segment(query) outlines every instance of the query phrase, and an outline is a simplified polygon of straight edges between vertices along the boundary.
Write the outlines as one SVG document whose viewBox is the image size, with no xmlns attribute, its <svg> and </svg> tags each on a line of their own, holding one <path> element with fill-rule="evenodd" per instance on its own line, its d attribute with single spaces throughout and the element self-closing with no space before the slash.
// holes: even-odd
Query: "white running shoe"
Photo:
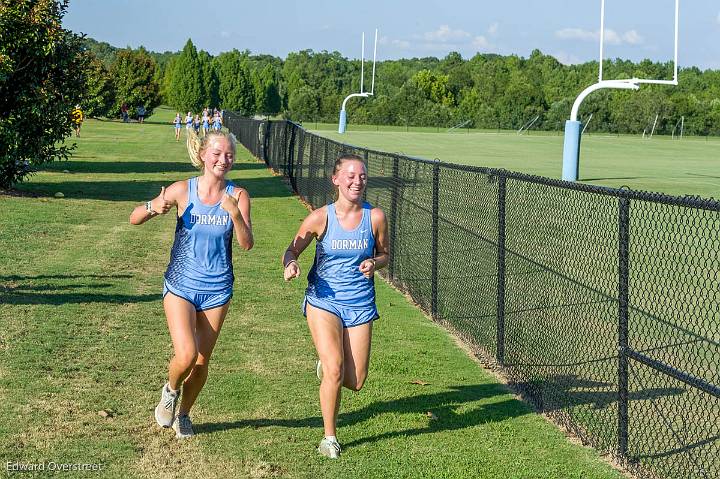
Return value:
<svg viewBox="0 0 720 479">
<path fill-rule="evenodd" d="M 323 376 L 323 372 L 322 365 L 320 360 L 317 360 L 316 365 L 316 375 L 319 380 L 322 381 Z"/>
<path fill-rule="evenodd" d="M 161 398 L 155 409 L 155 418 L 157 423 L 162 427 L 167 428 L 171 426 L 173 422 L 178 401 L 179 391 L 174 393 L 170 392 L 168 382 L 162 388 Z"/>
<path fill-rule="evenodd" d="M 172 426 L 176 433 L 176 438 L 181 439 L 188 438 L 194 436 L 194 432 L 192 428 L 192 423 L 188 414 L 179 414 L 175 419 Z"/>
<path fill-rule="evenodd" d="M 320 454 L 329 458 L 334 459 L 339 458 L 341 452 L 341 448 L 338 442 L 323 438 L 320 443 L 317 449 Z"/>
</svg>

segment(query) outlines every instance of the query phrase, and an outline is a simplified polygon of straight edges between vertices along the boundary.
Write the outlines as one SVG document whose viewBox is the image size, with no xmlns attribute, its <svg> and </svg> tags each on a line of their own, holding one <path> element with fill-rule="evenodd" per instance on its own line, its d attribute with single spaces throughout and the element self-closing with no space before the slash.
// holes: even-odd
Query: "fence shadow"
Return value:
<svg viewBox="0 0 720 479">
<path fill-rule="evenodd" d="M 189 162 L 152 162 L 144 161 L 126 162 L 92 161 L 97 158 L 93 156 L 73 156 L 74 160 L 59 161 L 50 163 L 43 166 L 42 170 L 46 171 L 61 172 L 65 170 L 71 173 L 116 174 L 141 173 L 175 173 L 182 172 L 197 173 L 198 171 Z M 244 171 L 251 170 L 266 169 L 267 166 L 258 162 L 238 162 L 233 165 L 232 171 Z"/>
<path fill-rule="evenodd" d="M 548 413 L 585 405 L 597 409 L 605 409 L 617 403 L 618 399 L 618 393 L 616 384 L 588 379 L 573 375 L 560 374 L 548 376 L 541 381 L 515 382 L 510 383 L 511 387 L 527 396 L 527 400 L 541 412 Z M 629 401 L 651 401 L 663 397 L 682 395 L 686 390 L 675 387 L 661 387 L 631 391 L 628 395 Z"/>
<path fill-rule="evenodd" d="M 28 193 L 40 197 L 53 197 L 56 192 L 62 192 L 65 200 L 80 199 L 86 199 L 110 201 L 126 201 L 141 202 L 158 195 L 162 187 L 167 187 L 176 180 L 159 181 L 153 180 L 108 181 L 79 181 L 39 182 L 35 181 L 19 185 L 18 191 Z M 236 179 L 229 177 L 235 184 L 248 190 L 251 198 L 283 197 L 292 196 L 292 193 L 278 177 Z"/>
<path fill-rule="evenodd" d="M 120 304 L 158 301 L 161 297 L 160 292 L 153 294 L 132 295 L 116 294 L 105 294 L 101 293 L 118 285 L 113 280 L 123 280 L 133 275 L 71 275 L 39 275 L 35 276 L 15 275 L 6 275 L 0 276 L 0 295 L 3 304 L 18 305 L 42 304 L 59 306 L 66 304 L 99 303 Z M 53 284 L 53 280 L 88 280 L 73 284 Z"/>
<path fill-rule="evenodd" d="M 344 448 L 399 437 L 404 437 L 443 431 L 454 431 L 494 422 L 498 422 L 534 413 L 526 403 L 508 396 L 507 390 L 499 383 L 486 384 L 448 386 L 449 390 L 436 393 L 412 395 L 388 401 L 377 401 L 355 411 L 341 413 L 338 418 L 338 427 L 356 426 L 382 414 L 398 414 L 421 415 L 427 417 L 427 426 L 389 431 L 376 435 L 369 435 L 344 444 Z M 286 428 L 322 428 L 322 417 L 317 416 L 297 419 L 251 419 L 226 422 L 199 424 L 194 426 L 196 433 L 208 433 L 239 428 L 281 427 Z M 608 383 L 580 380 L 576 378 L 571 382 L 559 376 L 551 381 L 554 385 L 567 385 L 561 393 L 569 399 L 572 406 L 587 404 L 596 407 L 606 407 L 617 400 L 617 392 L 574 391 L 575 388 L 607 388 L 613 386 Z M 629 400 L 651 400 L 658 397 L 683 393 L 679 388 L 659 388 L 633 392 Z M 505 395 L 504 399 L 483 404 L 468 410 L 467 404 L 483 399 L 489 399 Z M 547 405 L 540 412 L 562 409 L 569 404 Z M 532 387 L 533 383 L 516 384 L 519 389 Z M 464 412 L 456 412 L 460 407 Z"/>
</svg>

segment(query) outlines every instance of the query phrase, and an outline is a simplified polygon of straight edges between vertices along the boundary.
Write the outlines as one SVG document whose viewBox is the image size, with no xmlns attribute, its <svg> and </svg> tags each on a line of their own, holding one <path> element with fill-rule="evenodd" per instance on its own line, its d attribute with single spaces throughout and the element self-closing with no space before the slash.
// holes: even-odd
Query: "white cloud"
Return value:
<svg viewBox="0 0 720 479">
<path fill-rule="evenodd" d="M 619 45 L 622 43 L 622 39 L 620 35 L 615 31 L 610 29 L 605 29 L 605 35 L 604 40 L 607 44 L 614 45 Z M 599 39 L 599 32 L 596 37 Z"/>
<path fill-rule="evenodd" d="M 492 35 L 496 35 L 498 31 L 499 27 L 499 26 L 498 22 L 494 22 L 496 23 L 491 24 L 488 29 L 488 34 Z"/>
<path fill-rule="evenodd" d="M 438 30 L 431 32 L 427 32 L 423 34 L 422 38 L 428 42 L 435 43 L 435 42 L 446 43 L 461 41 L 469 39 L 471 34 L 460 29 L 455 30 L 450 28 L 448 25 L 441 25 Z"/>
<path fill-rule="evenodd" d="M 232 35 L 227 31 L 221 31 L 220 34 L 221 37 L 224 38 L 228 38 Z"/>
<path fill-rule="evenodd" d="M 577 28 L 564 28 L 566 29 L 559 30 L 554 33 L 556 37 L 564 40 L 569 39 L 585 40 L 586 41 L 596 40 L 598 37 L 597 33 Z"/>
<path fill-rule="evenodd" d="M 635 30 L 631 30 L 624 33 L 622 37 L 623 41 L 628 44 L 633 45 L 641 44 L 644 40 L 642 36 L 640 36 Z"/>
<path fill-rule="evenodd" d="M 403 50 L 410 49 L 410 42 L 403 40 L 396 39 L 392 39 L 386 36 L 381 36 L 377 42 L 381 45 L 387 45 L 399 48 Z"/>
<path fill-rule="evenodd" d="M 404 50 L 408 50 L 421 53 L 424 52 L 430 52 L 433 54 L 441 54 L 453 51 L 458 51 L 465 55 L 473 55 L 478 51 L 495 51 L 496 47 L 483 35 L 474 35 L 461 29 L 454 29 L 447 25 L 440 25 L 438 29 L 420 34 L 412 35 L 409 40 L 393 39 L 383 35 L 379 40 L 380 44 L 394 47 Z"/>
<path fill-rule="evenodd" d="M 606 29 L 604 39 L 605 43 L 613 45 L 622 45 L 620 44 L 637 45 L 643 43 L 645 39 L 635 30 L 631 30 L 621 34 L 611 29 Z M 555 32 L 555 37 L 565 40 L 598 41 L 600 36 L 599 31 L 592 31 L 575 28 L 566 28 Z"/>
<path fill-rule="evenodd" d="M 717 23 L 720 24 L 720 13 L 719 11 L 716 21 L 717 19 Z"/>
<path fill-rule="evenodd" d="M 481 49 L 486 50 L 494 48 L 486 38 L 485 36 L 476 36 L 473 41 L 472 44 L 473 47 L 479 50 Z"/>
</svg>

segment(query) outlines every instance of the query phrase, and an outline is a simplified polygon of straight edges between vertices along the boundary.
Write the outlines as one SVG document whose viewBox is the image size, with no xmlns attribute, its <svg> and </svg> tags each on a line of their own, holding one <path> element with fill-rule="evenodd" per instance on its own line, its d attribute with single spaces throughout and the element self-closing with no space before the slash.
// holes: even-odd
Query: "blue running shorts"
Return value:
<svg viewBox="0 0 720 479">
<path fill-rule="evenodd" d="M 229 302 L 233 295 L 232 288 L 221 293 L 204 293 L 184 291 L 171 285 L 165 280 L 163 287 L 163 299 L 168 292 L 169 292 L 189 302 L 195 307 L 196 311 L 204 311 L 222 306 Z"/>
<path fill-rule="evenodd" d="M 380 318 L 376 306 L 373 302 L 372 306 L 362 308 L 342 306 L 328 301 L 316 298 L 309 298 L 306 296 L 303 303 L 303 315 L 307 316 L 306 310 L 308 303 L 316 308 L 324 310 L 338 317 L 341 321 L 344 328 L 348 328 L 365 324 Z"/>
</svg>

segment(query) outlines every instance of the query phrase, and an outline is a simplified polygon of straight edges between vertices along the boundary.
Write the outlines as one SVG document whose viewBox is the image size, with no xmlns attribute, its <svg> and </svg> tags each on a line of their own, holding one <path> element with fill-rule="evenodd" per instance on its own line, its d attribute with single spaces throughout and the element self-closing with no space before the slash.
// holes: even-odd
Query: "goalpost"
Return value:
<svg viewBox="0 0 720 479">
<path fill-rule="evenodd" d="M 601 0 L 600 43 L 599 69 L 598 82 L 588 87 L 578 96 L 573 105 L 570 120 L 566 121 L 563 154 L 562 179 L 568 181 L 578 181 L 580 145 L 582 123 L 577 120 L 578 112 L 582 101 L 591 93 L 597 90 L 605 88 L 638 90 L 641 84 L 660 84 L 677 86 L 678 82 L 678 34 L 679 0 L 675 0 L 674 47 L 674 72 L 672 80 L 649 79 L 636 78 L 617 80 L 603 80 L 603 50 L 604 44 L 605 0 Z"/>
<path fill-rule="evenodd" d="M 519 130 L 517 132 L 518 135 L 522 134 L 524 131 L 528 131 L 537 121 L 540 117 L 540 115 L 536 115 L 536 116 L 521 126 Z"/>
<path fill-rule="evenodd" d="M 353 97 L 361 97 L 365 98 L 373 95 L 374 93 L 375 71 L 377 46 L 377 39 L 378 29 L 375 29 L 375 36 L 373 60 L 372 77 L 371 92 L 364 92 L 364 59 L 365 37 L 364 31 L 362 35 L 361 62 L 360 93 L 352 93 L 345 98 L 342 104 L 339 121 L 338 133 L 345 133 L 347 121 L 346 105 L 349 99 Z"/>
<path fill-rule="evenodd" d="M 676 122 L 675 126 L 672 131 L 672 139 L 676 139 L 676 133 L 679 126 L 679 132 L 678 139 L 682 139 L 683 137 L 684 125 L 684 116 L 681 116 L 681 119 Z"/>
</svg>

